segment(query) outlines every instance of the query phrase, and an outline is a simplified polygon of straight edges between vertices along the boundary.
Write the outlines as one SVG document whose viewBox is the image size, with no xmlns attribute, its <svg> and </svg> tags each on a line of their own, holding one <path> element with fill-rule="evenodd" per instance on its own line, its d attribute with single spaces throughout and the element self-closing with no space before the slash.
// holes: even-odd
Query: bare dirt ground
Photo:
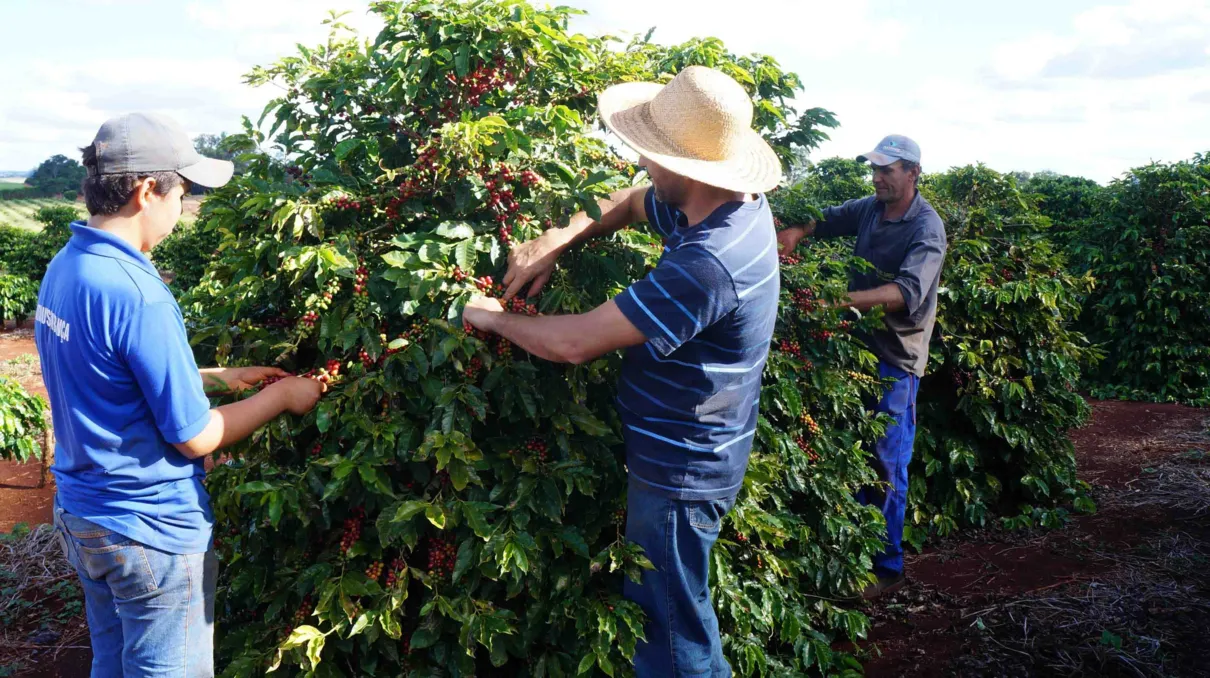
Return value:
<svg viewBox="0 0 1210 678">
<path fill-rule="evenodd" d="M 912 585 L 889 600 L 870 607 L 874 627 L 865 668 L 869 676 L 1210 676 L 1203 636 L 1210 619 L 1210 410 L 1141 403 L 1095 402 L 1093 421 L 1073 434 L 1082 477 L 1093 486 L 1099 510 L 1095 515 L 1077 517 L 1061 530 L 1027 532 L 968 532 L 907 559 L 907 569 Z"/>
<path fill-rule="evenodd" d="M 1094 402 L 1093 421 L 1073 434 L 1082 478 L 1093 485 L 1099 510 L 1095 515 L 1075 517 L 1065 528 L 1051 531 L 968 531 L 908 558 L 909 588 L 868 608 L 875 629 L 862 650 L 869 676 L 1210 676 L 1203 636 L 1210 623 L 1210 411 L 1144 403 Z M 90 656 L 78 589 L 47 530 L 26 535 L 18 542 L 0 537 L 0 676 L 81 678 L 88 675 Z M 0 536 L 20 523 L 35 525 L 50 521 L 54 487 L 37 488 L 38 464 L 0 464 Z M 0 373 L 17 379 L 31 391 L 46 396 L 36 358 L 31 327 L 10 328 L 0 333 Z"/>
</svg>

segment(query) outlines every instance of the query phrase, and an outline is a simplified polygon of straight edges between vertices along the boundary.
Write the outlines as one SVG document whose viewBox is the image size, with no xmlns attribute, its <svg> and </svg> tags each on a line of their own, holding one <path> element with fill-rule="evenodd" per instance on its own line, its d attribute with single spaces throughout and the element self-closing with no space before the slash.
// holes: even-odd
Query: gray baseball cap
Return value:
<svg viewBox="0 0 1210 678">
<path fill-rule="evenodd" d="M 188 135 L 174 120 L 162 115 L 141 113 L 131 113 L 108 120 L 101 127 L 93 141 L 97 157 L 97 173 L 101 175 L 116 174 L 144 174 L 156 172 L 175 172 L 194 184 L 211 188 L 222 186 L 231 179 L 234 169 L 233 162 L 205 157 L 197 153 Z"/>
<path fill-rule="evenodd" d="M 921 156 L 919 145 L 908 137 L 900 135 L 891 135 L 884 138 L 875 149 L 856 158 L 860 162 L 869 162 L 878 166 L 885 166 L 890 165 L 899 160 L 905 160 L 919 164 Z"/>
</svg>

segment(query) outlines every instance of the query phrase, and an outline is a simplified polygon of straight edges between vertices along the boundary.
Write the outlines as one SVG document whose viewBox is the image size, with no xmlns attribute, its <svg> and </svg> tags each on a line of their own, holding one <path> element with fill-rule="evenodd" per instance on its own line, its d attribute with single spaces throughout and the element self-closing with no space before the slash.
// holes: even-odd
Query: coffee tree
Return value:
<svg viewBox="0 0 1210 678">
<path fill-rule="evenodd" d="M 267 134 L 251 123 L 235 143 L 246 151 L 247 172 L 209 197 L 199 227 L 219 236 L 218 256 L 184 305 L 200 363 L 276 363 L 326 382 L 332 389 L 311 416 L 279 419 L 240 447 L 208 477 L 221 558 L 219 662 L 227 676 L 277 671 L 313 675 L 624 675 L 643 626 L 642 612 L 620 596 L 622 577 L 637 577 L 649 563 L 623 536 L 625 480 L 613 396 L 619 363 L 616 354 L 582 366 L 553 365 L 531 358 L 505 340 L 463 330 L 459 311 L 473 294 L 497 294 L 508 248 L 634 180 L 634 171 L 592 129 L 596 93 L 616 81 L 665 79 L 692 63 L 721 68 L 746 85 L 756 102 L 756 125 L 785 159 L 820 140 L 831 115 L 816 109 L 797 116 L 787 103 L 802 84 L 766 57 L 737 57 L 713 39 L 665 48 L 640 39 L 624 46 L 567 32 L 568 9 L 536 10 L 523 2 L 376 3 L 386 28 L 370 43 L 335 29 L 328 42 L 251 73 L 252 84 L 275 83 L 285 93 L 266 108 Z M 830 649 L 836 636 L 858 639 L 867 629 L 865 617 L 832 601 L 863 587 L 882 524 L 876 512 L 855 504 L 853 491 L 872 480 L 862 449 L 885 424 L 866 416 L 859 403 L 876 392 L 871 357 L 850 334 L 854 323 L 819 302 L 842 294 L 848 258 L 786 262 L 781 315 L 750 472 L 713 555 L 712 579 L 728 656 L 743 676 L 853 670 L 855 661 Z M 604 302 L 648 270 L 661 246 L 647 229 L 629 229 L 568 254 L 540 299 L 513 301 L 519 313 L 578 312 Z"/>
<path fill-rule="evenodd" d="M 1098 282 L 1086 303 L 1080 326 L 1107 352 L 1107 358 L 1090 378 L 1095 396 L 1188 403 L 1203 406 L 1210 404 L 1210 291 L 1210 255 L 1206 254 L 1210 235 L 1210 156 L 1198 155 L 1190 160 L 1171 164 L 1156 163 L 1133 170 L 1104 190 L 1100 209 L 1092 220 L 1077 223 L 1071 248 L 1074 267 L 1092 274 Z"/>
<path fill-rule="evenodd" d="M 39 439 L 46 434 L 48 409 L 44 401 L 39 397 L 30 394 L 15 381 L 6 377 L 0 377 L 0 460 L 13 461 L 23 463 L 35 457 L 40 450 Z"/>
<path fill-rule="evenodd" d="M 1046 239 L 1049 222 L 1018 189 L 1013 179 L 979 165 L 926 176 L 921 189 L 945 222 L 949 246 L 941 281 L 937 327 L 931 349 L 930 372 L 922 381 L 919 396 L 917 445 L 909 497 L 909 528 L 906 538 L 919 544 L 931 533 L 947 534 L 960 525 L 983 525 L 996 514 L 1005 514 L 1008 525 L 1057 525 L 1068 506 L 1091 511 L 1086 485 L 1076 478 L 1073 449 L 1066 432 L 1086 420 L 1090 409 L 1076 390 L 1083 370 L 1094 364 L 1099 355 L 1074 327 L 1082 297 L 1092 288 L 1092 277 L 1069 274 L 1064 256 Z"/>
</svg>

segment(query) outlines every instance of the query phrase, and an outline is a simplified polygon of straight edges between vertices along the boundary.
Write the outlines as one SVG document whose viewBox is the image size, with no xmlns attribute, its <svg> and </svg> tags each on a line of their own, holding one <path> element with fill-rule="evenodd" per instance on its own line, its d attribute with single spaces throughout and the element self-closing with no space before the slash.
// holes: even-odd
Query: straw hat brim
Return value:
<svg viewBox="0 0 1210 678">
<path fill-rule="evenodd" d="M 746 193 L 762 193 L 776 188 L 782 179 L 781 161 L 769 144 L 756 132 L 750 129 L 744 131 L 730 157 L 722 160 L 702 160 L 691 157 L 653 123 L 647 106 L 662 89 L 663 85 L 652 83 L 623 83 L 609 88 L 598 96 L 598 110 L 606 127 L 632 149 L 670 171 L 715 187 Z"/>
</svg>

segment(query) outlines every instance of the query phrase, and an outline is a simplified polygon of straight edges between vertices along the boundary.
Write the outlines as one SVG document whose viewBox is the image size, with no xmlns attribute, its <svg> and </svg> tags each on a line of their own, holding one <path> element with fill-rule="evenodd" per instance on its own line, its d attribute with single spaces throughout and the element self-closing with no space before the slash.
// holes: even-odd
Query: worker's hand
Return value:
<svg viewBox="0 0 1210 678">
<path fill-rule="evenodd" d="M 254 387 L 267 379 L 281 379 L 291 375 L 285 371 L 276 367 L 248 366 L 250 367 L 237 367 L 224 369 L 218 376 L 225 382 L 231 391 L 239 391 L 249 389 Z"/>
<path fill-rule="evenodd" d="M 315 407 L 322 394 L 327 391 L 327 386 L 316 380 L 300 377 L 289 376 L 267 386 L 262 392 L 270 394 L 280 403 L 284 410 L 296 415 L 301 415 L 305 414 Z"/>
<path fill-rule="evenodd" d="M 794 250 L 805 235 L 805 228 L 797 226 L 792 226 L 777 232 L 778 250 L 779 255 L 784 254 L 788 254 Z"/>
<path fill-rule="evenodd" d="M 480 296 L 473 299 L 463 308 L 463 322 L 478 329 L 490 332 L 494 331 L 494 320 L 505 311 L 499 299 L 484 296 Z"/>
<path fill-rule="evenodd" d="M 530 241 L 514 246 L 508 256 L 508 268 L 503 280 L 506 289 L 503 300 L 510 300 L 528 286 L 527 296 L 533 296 L 539 293 L 551 276 L 557 259 L 570 244 L 570 238 L 560 229 L 549 229 L 540 236 Z"/>
</svg>

